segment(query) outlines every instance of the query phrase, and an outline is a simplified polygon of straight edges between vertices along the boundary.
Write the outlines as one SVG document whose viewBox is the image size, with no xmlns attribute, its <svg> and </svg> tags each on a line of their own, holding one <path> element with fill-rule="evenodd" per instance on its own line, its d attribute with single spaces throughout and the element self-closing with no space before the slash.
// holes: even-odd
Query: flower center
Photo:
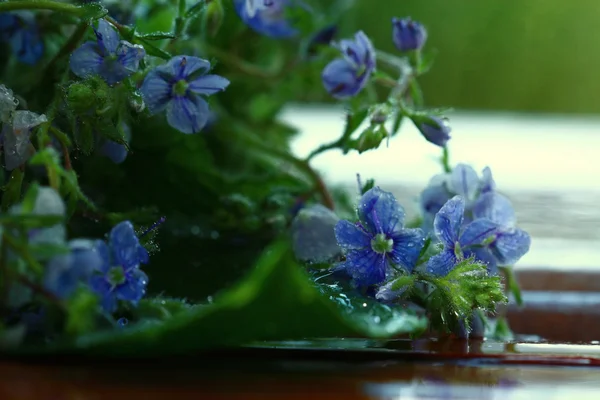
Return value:
<svg viewBox="0 0 600 400">
<path fill-rule="evenodd" d="M 121 285 L 121 284 L 125 283 L 126 279 L 126 277 L 122 267 L 120 266 L 111 267 L 107 274 L 107 278 L 109 283 L 113 286 Z"/>
<path fill-rule="evenodd" d="M 455 256 L 458 260 L 462 260 L 464 258 L 464 254 L 459 242 L 456 242 L 455 245 L 454 250 L 454 254 Z"/>
<path fill-rule="evenodd" d="M 378 234 L 372 239 L 371 244 L 372 249 L 377 253 L 382 254 L 390 252 L 393 250 L 393 245 L 394 243 L 392 239 L 388 239 L 386 235 L 382 233 Z"/>
<path fill-rule="evenodd" d="M 172 90 L 174 95 L 179 96 L 185 96 L 187 92 L 188 88 L 188 83 L 185 79 L 181 79 L 175 83 Z"/>
</svg>

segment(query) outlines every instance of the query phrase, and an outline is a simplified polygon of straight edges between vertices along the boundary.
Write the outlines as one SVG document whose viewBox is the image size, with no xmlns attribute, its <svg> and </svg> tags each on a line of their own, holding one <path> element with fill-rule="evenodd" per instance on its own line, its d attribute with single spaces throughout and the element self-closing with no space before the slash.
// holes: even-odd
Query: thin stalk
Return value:
<svg viewBox="0 0 600 400">
<path fill-rule="evenodd" d="M 85 9 L 76 5 L 67 3 L 48 0 L 22 0 L 18 1 L 6 1 L 0 3 L 0 12 L 23 10 L 47 10 L 66 13 L 77 16 L 83 16 L 86 11 Z"/>
</svg>

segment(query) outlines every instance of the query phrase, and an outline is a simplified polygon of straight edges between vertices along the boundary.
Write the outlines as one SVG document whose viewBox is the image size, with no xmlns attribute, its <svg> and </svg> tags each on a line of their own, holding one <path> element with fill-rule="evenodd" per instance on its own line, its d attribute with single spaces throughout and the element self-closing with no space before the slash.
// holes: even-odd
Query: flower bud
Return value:
<svg viewBox="0 0 600 400">
<path fill-rule="evenodd" d="M 408 18 L 400 19 L 394 18 L 392 19 L 393 29 L 393 40 L 396 47 L 401 51 L 420 50 L 424 45 L 427 39 L 427 32 L 423 25 Z"/>
<path fill-rule="evenodd" d="M 87 112 L 93 107 L 96 100 L 93 90 L 87 85 L 83 83 L 76 83 L 71 85 L 68 89 L 67 97 L 67 101 L 69 106 L 74 112 L 78 114 Z"/>
<path fill-rule="evenodd" d="M 436 116 L 422 117 L 417 118 L 413 116 L 412 118 L 415 123 L 426 140 L 440 147 L 445 147 L 450 137 L 451 128 L 448 124 L 446 120 Z"/>
<path fill-rule="evenodd" d="M 224 16 L 224 11 L 223 6 L 221 0 L 213 0 L 207 4 L 203 17 L 205 26 L 207 31 L 210 36 L 215 36 L 220 28 L 223 22 Z"/>
<path fill-rule="evenodd" d="M 383 125 L 372 125 L 363 131 L 359 137 L 354 143 L 353 149 L 354 148 L 360 153 L 362 153 L 369 150 L 378 148 L 383 140 L 388 137 L 388 133 Z"/>
</svg>

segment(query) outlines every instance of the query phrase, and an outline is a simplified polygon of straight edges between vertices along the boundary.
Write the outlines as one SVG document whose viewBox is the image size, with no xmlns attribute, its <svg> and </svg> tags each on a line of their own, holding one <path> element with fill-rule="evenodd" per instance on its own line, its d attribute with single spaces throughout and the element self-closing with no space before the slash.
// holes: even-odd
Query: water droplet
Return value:
<svg viewBox="0 0 600 400">
<path fill-rule="evenodd" d="M 213 298 L 212 296 L 208 296 L 207 298 L 207 302 L 210 304 L 214 303 L 213 302 Z"/>
<path fill-rule="evenodd" d="M 214 240 L 218 239 L 220 235 L 218 231 L 212 231 L 210 234 L 211 239 L 215 239 Z"/>
<path fill-rule="evenodd" d="M 414 243 L 410 242 L 406 245 L 410 248 L 414 247 Z"/>
<path fill-rule="evenodd" d="M 191 233 L 194 235 L 198 235 L 200 234 L 200 230 L 199 226 L 193 226 L 191 229 Z"/>
<path fill-rule="evenodd" d="M 379 324 L 381 322 L 381 318 L 379 316 L 375 316 L 373 319 L 373 321 L 377 324 Z"/>
<path fill-rule="evenodd" d="M 119 327 L 123 327 L 127 326 L 129 321 L 128 320 L 127 318 L 120 318 L 117 322 L 117 323 Z"/>
<path fill-rule="evenodd" d="M 362 305 L 363 307 L 367 307 L 367 303 L 363 303 Z"/>
</svg>

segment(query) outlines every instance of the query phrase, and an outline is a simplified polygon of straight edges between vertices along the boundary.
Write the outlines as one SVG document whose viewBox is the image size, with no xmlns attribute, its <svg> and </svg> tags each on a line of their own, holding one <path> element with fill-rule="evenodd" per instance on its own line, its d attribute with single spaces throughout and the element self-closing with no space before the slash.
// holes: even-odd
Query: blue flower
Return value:
<svg viewBox="0 0 600 400">
<path fill-rule="evenodd" d="M 101 305 L 106 312 L 115 312 L 118 300 L 127 301 L 136 306 L 145 293 L 149 277 L 139 269 L 139 264 L 146 264 L 149 259 L 148 253 L 140 243 L 132 225 L 129 221 L 124 221 L 115 226 L 110 232 L 108 246 L 103 242 L 99 242 L 98 249 L 102 257 L 102 262 L 90 279 L 90 286 L 92 290 L 101 296 Z"/>
<path fill-rule="evenodd" d="M 400 19 L 394 18 L 392 19 L 393 29 L 393 41 L 398 50 L 403 51 L 418 50 L 423 47 L 427 39 L 427 32 L 423 25 L 408 18 Z"/>
<path fill-rule="evenodd" d="M 296 35 L 298 32 L 292 25 L 286 15 L 286 7 L 290 6 L 290 0 L 234 0 L 234 6 L 237 13 L 244 23 L 258 33 L 273 38 L 288 38 Z"/>
<path fill-rule="evenodd" d="M 424 121 L 419 123 L 418 126 L 419 130 L 427 141 L 441 147 L 445 147 L 450 138 L 451 127 L 448 125 L 447 121 L 441 118 L 434 116 L 430 116 Z"/>
<path fill-rule="evenodd" d="M 481 195 L 473 207 L 473 214 L 474 218 L 485 218 L 497 224 L 498 228 L 494 240 L 487 244 L 486 247 L 474 249 L 474 253 L 475 257 L 487 263 L 491 272 L 495 274 L 497 265 L 509 266 L 514 264 L 524 255 L 530 250 L 531 239 L 528 233 L 516 227 L 516 218 L 514 210 L 509 199 L 502 195 L 493 191 L 489 191 Z"/>
<path fill-rule="evenodd" d="M 70 67 L 72 72 L 79 77 L 84 78 L 93 75 L 100 75 L 108 84 L 112 85 L 121 81 L 137 71 L 139 67 L 139 62 L 145 57 L 145 51 L 142 46 L 132 44 L 123 40 L 119 40 L 119 36 L 115 28 L 110 25 L 106 20 L 99 20 L 98 27 L 94 29 L 96 37 L 96 41 L 90 41 L 85 43 L 73 52 L 70 59 Z"/>
<path fill-rule="evenodd" d="M 364 32 L 360 31 L 355 36 L 354 40 L 342 40 L 339 45 L 343 57 L 334 60 L 325 67 L 322 73 L 322 81 L 327 91 L 333 96 L 340 99 L 351 97 L 356 95 L 363 89 L 374 70 L 376 65 L 375 55 L 375 51 L 371 42 Z"/>
<path fill-rule="evenodd" d="M 359 222 L 354 224 L 345 220 L 339 221 L 335 228 L 336 238 L 346 257 L 343 266 L 352 277 L 358 286 L 365 286 L 382 283 L 392 268 L 402 268 L 406 273 L 411 273 L 417 261 L 424 242 L 423 232 L 419 229 L 407 229 L 403 227 L 405 211 L 392 194 L 375 187 L 366 192 L 361 198 L 357 211 Z"/>
<path fill-rule="evenodd" d="M 32 65 L 36 64 L 43 55 L 45 46 L 40 33 L 39 28 L 35 20 L 35 15 L 30 12 L 22 11 L 17 13 L 0 13 L 0 40 L 8 42 L 13 52 L 21 63 Z"/>
<path fill-rule="evenodd" d="M 427 271 L 432 274 L 443 276 L 447 275 L 457 263 L 469 257 L 472 250 L 487 243 L 498 231 L 498 225 L 489 219 L 485 218 L 480 218 L 463 226 L 465 207 L 465 202 L 461 196 L 455 196 L 444 205 L 437 214 L 434 221 L 434 230 L 435 234 L 443 246 L 442 252 L 429 260 L 427 266 Z"/>
<path fill-rule="evenodd" d="M 469 214 L 474 204 L 481 194 L 494 190 L 495 186 L 490 170 L 487 166 L 483 171 L 483 178 L 480 180 L 476 171 L 470 166 L 466 164 L 457 164 L 450 173 L 434 176 L 421 194 L 420 201 L 425 224 L 430 225 L 437 213 L 446 202 L 454 196 L 458 195 L 462 197 L 466 204 L 467 220 L 471 219 Z"/>
<path fill-rule="evenodd" d="M 44 286 L 46 289 L 60 298 L 67 298 L 74 292 L 78 284 L 89 280 L 93 272 L 101 267 L 104 262 L 103 256 L 101 252 L 103 248 L 104 242 L 81 239 L 77 239 L 69 242 L 69 253 L 55 256 L 50 260 L 46 266 L 44 280 Z"/>
<path fill-rule="evenodd" d="M 156 114 L 166 109 L 168 123 L 174 128 L 184 133 L 197 133 L 205 126 L 210 116 L 208 105 L 201 95 L 208 96 L 224 90 L 229 84 L 229 80 L 217 75 L 207 74 L 211 67 L 209 62 L 200 58 L 191 56 L 176 56 L 164 65 L 158 67 L 148 73 L 140 89 L 145 102 L 151 114 Z"/>
</svg>

